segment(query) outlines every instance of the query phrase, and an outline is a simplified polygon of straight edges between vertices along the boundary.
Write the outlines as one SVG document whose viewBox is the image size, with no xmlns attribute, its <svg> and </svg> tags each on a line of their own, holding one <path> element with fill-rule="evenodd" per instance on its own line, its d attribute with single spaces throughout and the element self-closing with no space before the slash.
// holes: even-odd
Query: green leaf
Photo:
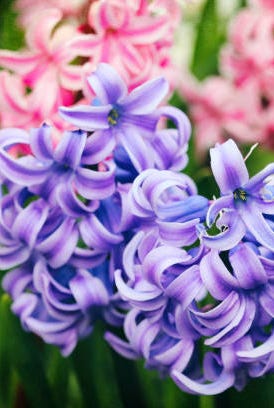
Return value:
<svg viewBox="0 0 274 408">
<path fill-rule="evenodd" d="M 218 73 L 218 52 L 222 43 L 223 43 L 225 37 L 224 35 L 225 31 L 224 22 L 221 22 L 217 14 L 216 0 L 207 0 L 202 11 L 197 28 L 197 33 L 191 67 L 191 70 L 196 77 L 201 80 L 210 75 Z"/>
<path fill-rule="evenodd" d="M 10 0 L 1 0 L 0 11 L 0 48 L 7 49 L 16 50 L 23 46 L 24 42 L 24 36 L 23 32 L 19 27 L 16 22 L 17 15 L 12 7 L 14 2 Z"/>
<path fill-rule="evenodd" d="M 10 310 L 10 306 L 11 302 L 7 294 L 4 294 L 1 299 L 1 309 L 6 317 L 6 322 L 5 333 L 1 326 L 1 336 L 4 337 L 4 343 L 2 339 L 2 348 L 6 351 L 7 361 L 17 374 L 30 406 L 34 408 L 38 407 L 41 408 L 55 407 L 47 378 L 45 372 L 42 358 L 43 354 L 43 345 L 41 341 L 29 333 L 25 332 L 22 328 L 17 317 L 12 314 Z"/>
<path fill-rule="evenodd" d="M 123 405 L 120 399 L 120 395 L 118 387 L 117 378 L 114 370 L 111 352 L 109 348 L 103 339 L 102 329 L 98 328 L 86 339 L 79 342 L 76 349 L 72 354 L 70 358 L 73 365 L 75 374 L 81 391 L 84 407 L 91 408 L 122 408 Z"/>
<path fill-rule="evenodd" d="M 252 408 L 267 408 L 272 407 L 273 403 L 273 384 L 274 376 L 269 374 L 264 378 L 259 378 L 251 380 L 244 390 L 240 391 L 240 392 L 234 389 L 230 389 L 216 397 L 217 399 L 217 407 L 228 408 L 241 408 L 245 407 Z"/>
<path fill-rule="evenodd" d="M 274 151 L 269 150 L 259 145 L 257 148 L 255 148 L 247 159 L 246 162 L 247 167 L 249 171 L 250 176 L 254 175 L 260 171 L 267 165 L 274 162 Z M 251 148 L 245 146 L 242 150 L 244 156 L 246 156 Z"/>
<path fill-rule="evenodd" d="M 115 373 L 119 387 L 121 397 L 124 407 L 137 408 L 141 407 L 145 408 L 149 408 L 152 406 L 150 400 L 147 400 L 146 396 L 143 391 L 142 384 L 142 379 L 140 379 L 138 372 L 138 367 L 136 361 L 126 359 L 113 351 L 112 354 L 115 367 Z"/>
<path fill-rule="evenodd" d="M 199 408 L 214 408 L 215 406 L 215 402 L 214 404 L 215 398 L 214 396 L 203 396 L 203 395 L 199 397 L 200 403 L 200 404 Z"/>
<path fill-rule="evenodd" d="M 11 367 L 9 363 L 8 347 L 9 341 L 8 336 L 7 338 L 9 319 L 9 314 L 7 308 L 7 303 L 8 299 L 5 295 L 1 297 L 0 306 L 0 320 L 1 324 L 0 337 L 0 407 L 5 407 L 9 406 L 9 393 L 11 381 Z"/>
<path fill-rule="evenodd" d="M 46 355 L 48 362 L 47 375 L 56 406 L 61 407 L 68 407 L 68 393 L 69 379 L 71 368 L 69 359 L 65 358 L 60 354 L 60 350 L 56 347 L 51 346 L 47 346 L 48 350 Z"/>
<path fill-rule="evenodd" d="M 159 373 L 155 370 L 147 370 L 144 366 L 144 362 L 140 360 L 137 364 L 141 389 L 147 405 L 150 408 L 164 408 L 168 407 L 177 408 L 199 408 L 199 397 L 197 396 L 188 394 L 180 390 L 171 379 L 167 377 L 161 379 Z"/>
</svg>

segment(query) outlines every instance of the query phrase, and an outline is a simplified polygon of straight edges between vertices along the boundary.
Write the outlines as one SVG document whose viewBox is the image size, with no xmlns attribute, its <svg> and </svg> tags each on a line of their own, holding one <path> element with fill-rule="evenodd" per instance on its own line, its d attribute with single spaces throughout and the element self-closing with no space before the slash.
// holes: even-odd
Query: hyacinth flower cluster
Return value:
<svg viewBox="0 0 274 408">
<path fill-rule="evenodd" d="M 0 127 L 18 127 L 28 130 L 33 127 L 38 127 L 46 120 L 53 128 L 56 141 L 64 131 L 70 129 L 69 124 L 61 119 L 58 113 L 58 106 L 70 106 L 79 102 L 88 104 L 92 93 L 86 82 L 87 75 L 101 62 L 110 63 L 115 67 L 131 89 L 154 77 L 161 75 L 166 77 L 175 87 L 174 78 L 179 77 L 174 74 L 175 67 L 170 56 L 174 40 L 174 33 L 180 22 L 181 10 L 177 0 L 132 1 L 120 0 L 101 0 L 49 1 L 17 0 L 14 5 L 19 12 L 20 22 L 25 34 L 25 46 L 17 51 L 4 49 L 0 49 L 0 86 L 1 92 L 0 111 Z"/>
<path fill-rule="evenodd" d="M 15 128 L 0 131 L 0 160 L 2 191 L 0 203 L 0 266 L 5 272 L 1 286 L 13 298 L 12 311 L 20 317 L 24 328 L 37 334 L 46 342 L 59 346 L 64 356 L 71 353 L 79 339 L 88 335 L 98 320 L 104 320 L 106 329 L 105 340 L 120 354 L 129 359 L 143 358 L 146 367 L 171 377 L 183 391 L 200 394 L 217 394 L 233 386 L 240 391 L 250 379 L 274 372 L 274 338 L 273 334 L 274 298 L 274 214 L 273 163 L 250 179 L 245 162 L 235 142 L 230 140 L 211 149 L 211 163 L 213 174 L 220 189 L 220 198 L 213 199 L 198 194 L 196 183 L 185 172 L 190 126 L 187 117 L 178 109 L 168 106 L 158 106 L 168 91 L 167 83 L 162 77 L 149 81 L 129 92 L 125 83 L 114 69 L 106 64 L 100 64 L 87 80 L 95 96 L 90 105 L 60 108 L 60 116 L 78 129 L 65 132 L 57 146 L 51 144 L 51 129 L 47 124 L 28 132 Z M 9 153 L 10 146 L 18 143 L 28 145 L 30 154 L 15 159 Z M 164 126 L 163 118 L 168 118 L 176 125 L 171 128 Z"/>
<path fill-rule="evenodd" d="M 218 70 L 221 74 L 213 76 L 207 76 L 203 81 L 199 82 L 192 76 L 186 81 L 182 81 L 181 88 L 181 93 L 190 105 L 190 112 L 195 126 L 197 150 L 204 153 L 216 142 L 222 142 L 231 137 L 241 143 L 252 143 L 259 142 L 273 150 L 274 131 L 273 115 L 274 111 L 273 92 L 273 80 L 274 76 L 273 59 L 273 48 L 274 0 L 248 0 L 246 8 L 241 8 L 231 20 L 227 34 L 227 41 L 220 50 Z"/>
</svg>

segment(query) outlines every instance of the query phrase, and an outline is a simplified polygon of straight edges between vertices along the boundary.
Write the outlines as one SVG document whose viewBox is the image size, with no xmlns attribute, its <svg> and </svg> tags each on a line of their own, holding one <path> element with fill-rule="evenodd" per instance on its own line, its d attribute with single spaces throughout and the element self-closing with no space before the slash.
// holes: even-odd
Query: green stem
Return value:
<svg viewBox="0 0 274 408">
<path fill-rule="evenodd" d="M 200 396 L 199 400 L 200 404 L 199 403 L 199 408 L 215 408 L 215 401 L 214 396 Z"/>
</svg>

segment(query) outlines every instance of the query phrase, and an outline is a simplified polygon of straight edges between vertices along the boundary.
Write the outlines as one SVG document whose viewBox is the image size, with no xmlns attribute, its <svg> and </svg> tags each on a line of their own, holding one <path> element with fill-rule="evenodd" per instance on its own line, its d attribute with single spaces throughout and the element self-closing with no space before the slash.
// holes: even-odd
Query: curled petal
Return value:
<svg viewBox="0 0 274 408">
<path fill-rule="evenodd" d="M 158 18 L 152 19 L 144 16 L 140 16 L 137 21 L 132 21 L 131 25 L 127 29 L 127 25 L 123 31 L 124 35 L 130 36 L 132 44 L 139 44 L 137 45 L 144 44 L 153 43 L 160 40 L 165 37 L 168 33 L 169 25 L 167 22 L 167 18 L 158 16 Z"/>
<path fill-rule="evenodd" d="M 172 217 L 178 220 L 182 219 L 186 221 L 190 218 L 195 218 L 195 212 L 204 214 L 207 206 L 207 200 L 199 196 L 192 198 L 187 196 L 196 194 L 196 187 L 193 181 L 187 176 L 182 174 L 178 174 L 171 171 L 165 170 L 148 169 L 147 171 L 143 171 L 134 181 L 131 192 L 133 211 L 137 216 L 148 218 L 157 216 L 163 220 L 167 220 Z"/>
<path fill-rule="evenodd" d="M 103 263 L 107 255 L 107 253 L 97 249 L 95 249 L 97 250 L 80 248 L 76 247 L 74 252 L 71 258 L 70 259 L 70 264 L 75 267 L 78 268 L 93 268 Z"/>
<path fill-rule="evenodd" d="M 235 292 L 231 292 L 220 304 L 206 312 L 199 312 L 196 310 L 190 310 L 196 317 L 199 322 L 208 328 L 212 329 L 212 330 L 216 331 L 221 329 L 230 323 L 237 314 L 239 310 L 240 305 L 239 300 L 239 295 Z"/>
<path fill-rule="evenodd" d="M 183 371 L 186 367 L 191 359 L 194 348 L 194 342 L 189 339 L 184 339 L 177 342 L 174 346 L 169 348 L 163 352 L 158 354 L 154 357 L 157 362 L 164 365 L 171 367 L 171 370 L 177 370 Z"/>
<path fill-rule="evenodd" d="M 66 218 L 58 228 L 50 235 L 40 243 L 36 245 L 37 249 L 42 252 L 48 261 L 49 265 L 54 268 L 57 268 L 65 264 L 69 259 L 74 251 L 77 244 L 78 238 L 78 232 L 75 224 L 75 220 L 70 218 Z"/>
<path fill-rule="evenodd" d="M 0 147 L 3 148 L 19 143 L 25 144 L 29 144 L 30 142 L 30 137 L 28 133 L 25 130 L 17 128 L 8 128 L 6 129 L 1 129 L 0 132 Z"/>
<path fill-rule="evenodd" d="M 47 218 L 49 209 L 48 204 L 41 199 L 31 203 L 24 209 L 20 212 L 14 222 L 12 228 L 12 232 L 14 236 L 16 236 L 19 241 L 26 243 L 30 247 L 34 247 L 37 237 Z"/>
<path fill-rule="evenodd" d="M 8 272 L 3 278 L 2 282 L 2 286 L 5 291 L 10 294 L 13 299 L 14 299 L 18 298 L 21 293 L 25 290 L 32 281 L 33 278 L 32 273 L 32 269 L 27 263 L 23 265 L 22 265 L 18 268 Z"/>
<path fill-rule="evenodd" d="M 84 168 L 78 168 L 76 172 L 75 185 L 79 193 L 85 198 L 92 200 L 102 199 L 106 198 L 110 196 L 114 193 L 115 189 L 114 177 L 115 175 L 115 166 L 110 163 L 108 171 L 96 171 Z"/>
<path fill-rule="evenodd" d="M 29 317 L 34 310 L 37 304 L 37 298 L 34 294 L 28 293 L 23 293 L 18 297 L 12 305 L 12 312 L 19 316 L 22 324 L 26 329 L 25 320 L 28 316 Z"/>
<path fill-rule="evenodd" d="M 247 333 L 251 326 L 253 322 L 255 316 L 256 310 L 256 306 L 253 300 L 243 296 L 240 300 L 240 306 L 238 311 L 236 315 L 230 323 L 224 328 L 211 338 L 205 340 L 205 345 L 211 345 L 215 347 L 221 347 L 225 345 L 231 344 L 240 339 Z"/>
<path fill-rule="evenodd" d="M 75 54 L 75 56 L 83 56 L 90 57 L 94 49 L 101 45 L 102 41 L 102 39 L 100 35 L 88 34 L 84 34 L 82 35 L 80 34 L 75 37 L 72 38 L 69 42 L 69 47 Z"/>
<path fill-rule="evenodd" d="M 216 220 L 218 215 L 224 210 L 233 208 L 233 196 L 231 195 L 227 195 L 229 196 L 224 196 L 217 199 L 213 201 L 208 210 L 206 220 L 208 226 L 211 227 L 212 225 Z"/>
<path fill-rule="evenodd" d="M 78 217 L 83 216 L 95 211 L 99 205 L 98 201 L 92 201 L 85 205 L 77 196 L 73 190 L 72 186 L 67 183 L 63 183 L 58 185 L 56 191 L 56 200 L 60 207 L 66 215 L 73 217 Z"/>
<path fill-rule="evenodd" d="M 110 132 L 96 131 L 90 135 L 87 139 L 85 147 L 81 159 L 81 163 L 84 165 L 88 165 L 97 164 L 105 159 L 111 155 L 114 149 L 116 144 L 115 139 Z"/>
<path fill-rule="evenodd" d="M 215 250 L 227 250 L 232 248 L 238 244 L 246 233 L 246 227 L 244 223 L 241 219 L 239 215 L 234 211 L 229 211 L 222 213 L 221 217 L 217 221 L 217 227 L 221 229 L 223 227 L 224 231 L 215 235 L 209 235 L 201 226 L 200 233 L 200 238 L 205 245 L 206 246 Z"/>
<path fill-rule="evenodd" d="M 123 254 L 123 264 L 125 271 L 125 272 L 129 278 L 133 281 L 135 280 L 135 273 L 134 268 L 135 262 L 135 258 L 137 250 L 144 237 L 144 231 L 140 231 L 136 234 L 135 234 L 126 247 Z"/>
<path fill-rule="evenodd" d="M 274 233 L 273 231 L 260 211 L 259 211 L 254 203 L 250 202 L 249 205 L 247 202 L 240 213 L 241 216 L 248 230 L 252 233 L 256 240 L 267 248 L 273 251 L 274 245 Z"/>
<path fill-rule="evenodd" d="M 193 196 L 185 197 L 180 200 L 168 202 L 161 203 L 160 202 L 156 208 L 156 213 L 159 219 L 167 221 L 171 221 L 176 220 L 184 223 L 188 221 L 199 217 L 202 221 L 205 217 L 206 211 L 208 207 L 208 200 L 201 196 L 195 195 Z"/>
<path fill-rule="evenodd" d="M 199 265 L 194 265 L 183 272 L 171 282 L 168 286 L 165 291 L 165 295 L 173 299 L 175 299 L 179 302 L 182 309 L 186 309 L 189 305 L 195 298 L 203 288 L 203 284 L 200 277 Z"/>
<path fill-rule="evenodd" d="M 19 245 L 15 245 L 17 246 L 4 247 L 0 247 L 0 269 L 2 270 L 6 270 L 14 267 L 25 262 L 29 257 L 30 256 L 30 252 L 29 248 Z"/>
<path fill-rule="evenodd" d="M 42 161 L 47 160 L 52 160 L 53 154 L 53 147 L 51 137 L 51 131 L 52 131 L 51 127 L 44 124 L 44 125 L 39 128 L 33 129 L 30 130 L 30 146 L 32 151 L 37 158 Z"/>
<path fill-rule="evenodd" d="M 261 294 L 259 298 L 260 303 L 266 312 L 273 318 L 274 318 L 274 285 L 270 283 L 269 284 Z"/>
<path fill-rule="evenodd" d="M 266 356 L 270 353 L 274 353 L 274 334 L 272 334 L 264 343 L 250 350 L 237 351 L 237 355 L 242 361 L 249 362 L 260 360 L 262 358 Z"/>
<path fill-rule="evenodd" d="M 143 267 L 144 275 L 148 280 L 148 281 L 157 285 L 158 287 L 163 289 L 162 282 L 162 276 L 166 269 L 173 265 L 183 263 L 191 258 L 184 250 L 177 248 L 167 246 L 161 247 L 156 248 L 149 252 L 143 263 Z"/>
<path fill-rule="evenodd" d="M 17 184 L 26 186 L 30 186 L 35 184 L 39 184 L 43 182 L 47 176 L 48 172 L 48 166 L 43 166 L 36 160 L 30 157 L 24 158 L 24 161 L 16 160 L 11 157 L 4 151 L 0 149 L 0 169 L 2 175 Z"/>
<path fill-rule="evenodd" d="M 138 351 L 139 356 L 141 356 L 145 358 L 149 358 L 150 349 L 151 345 L 159 332 L 160 326 L 158 323 L 153 323 L 146 319 L 142 320 L 140 323 L 136 324 L 136 311 L 134 310 L 128 314 L 125 320 L 124 328 L 126 336 L 128 337 L 134 349 Z"/>
<path fill-rule="evenodd" d="M 157 108 L 157 113 L 158 113 L 162 116 L 168 117 L 170 119 L 175 123 L 179 133 L 180 144 L 186 144 L 188 141 L 190 137 L 191 133 L 191 125 L 189 120 L 187 116 L 182 111 L 175 107 L 171 106 L 165 106 L 158 109 Z"/>
<path fill-rule="evenodd" d="M 268 279 L 267 275 L 258 257 L 247 245 L 241 244 L 235 250 L 230 253 L 229 259 L 233 268 L 234 274 L 238 281 L 241 287 L 248 290 L 267 283 Z"/>
<path fill-rule="evenodd" d="M 79 130 L 75 131 L 65 131 L 57 147 L 54 152 L 54 160 L 73 169 L 75 169 L 80 165 L 81 157 L 85 146 L 87 135 L 83 132 Z"/>
<path fill-rule="evenodd" d="M 77 274 L 70 281 L 69 285 L 71 289 L 72 293 L 80 307 L 83 312 L 87 312 L 90 307 L 95 306 L 106 306 L 109 301 L 108 293 L 102 281 L 98 278 L 92 276 L 88 271 L 81 269 L 83 270 L 78 270 Z"/>
<path fill-rule="evenodd" d="M 204 256 L 201 262 L 200 269 L 201 277 L 206 287 L 213 297 L 219 300 L 225 299 L 233 289 L 238 289 L 238 283 L 235 277 L 232 276 L 220 258 L 217 251 L 212 251 Z"/>
<path fill-rule="evenodd" d="M 61 70 L 60 71 L 60 84 L 63 88 L 74 91 L 78 91 L 82 89 L 83 87 L 83 66 L 78 66 L 70 64 L 68 65 L 63 65 Z M 72 54 L 71 51 L 70 49 L 70 53 Z"/>
<path fill-rule="evenodd" d="M 196 219 L 182 223 L 178 222 L 167 222 L 157 221 L 157 225 L 159 226 L 159 235 L 164 243 L 168 245 L 169 244 L 180 247 L 185 246 L 189 246 L 195 242 L 198 238 L 196 227 L 199 222 L 199 219 Z"/>
<path fill-rule="evenodd" d="M 215 395 L 223 392 L 234 384 L 235 376 L 233 372 L 227 372 L 223 371 L 216 381 L 211 383 L 207 383 L 197 382 L 184 375 L 177 371 L 173 371 L 171 374 L 171 377 L 178 387 L 184 391 L 194 394 L 207 395 Z"/>
<path fill-rule="evenodd" d="M 136 359 L 139 357 L 138 353 L 134 350 L 130 344 L 122 340 L 113 334 L 109 332 L 106 332 L 104 336 L 105 339 L 115 351 L 126 358 L 131 359 Z"/>
<path fill-rule="evenodd" d="M 133 305 L 140 308 L 145 311 L 156 310 L 160 308 L 166 301 L 162 296 L 162 292 L 160 289 L 156 288 L 150 290 L 142 291 L 130 287 L 123 281 L 120 270 L 115 271 L 115 282 L 119 292 L 124 299 L 128 301 Z"/>
<path fill-rule="evenodd" d="M 100 222 L 96 216 L 92 214 L 84 219 L 82 221 L 79 226 L 80 233 L 85 243 L 91 248 L 97 248 L 101 250 L 108 250 L 112 249 L 114 245 L 120 244 L 123 240 L 122 235 L 113 233 Z"/>
</svg>

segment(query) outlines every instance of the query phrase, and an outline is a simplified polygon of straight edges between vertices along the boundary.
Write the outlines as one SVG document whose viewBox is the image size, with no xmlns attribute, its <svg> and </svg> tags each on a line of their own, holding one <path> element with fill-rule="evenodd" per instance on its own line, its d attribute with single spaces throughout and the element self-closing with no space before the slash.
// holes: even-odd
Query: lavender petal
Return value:
<svg viewBox="0 0 274 408">
<path fill-rule="evenodd" d="M 111 110 L 111 105 L 100 106 L 78 105 L 80 106 L 70 107 L 72 108 L 62 107 L 59 108 L 59 113 L 62 118 L 68 122 L 81 129 L 87 131 L 92 131 L 102 129 L 109 129 L 108 115 Z"/>
<path fill-rule="evenodd" d="M 151 113 L 153 112 L 166 95 L 168 91 L 168 83 L 164 78 L 160 77 L 147 82 L 144 84 L 134 89 L 120 104 L 127 113 L 138 114 L 142 114 L 140 115 Z"/>
<path fill-rule="evenodd" d="M 34 154 L 39 160 L 44 161 L 52 160 L 53 154 L 53 147 L 51 137 L 51 131 L 52 131 L 50 126 L 44 124 L 39 128 L 31 129 L 30 132 L 30 145 L 31 149 Z"/>
<path fill-rule="evenodd" d="M 100 63 L 97 67 L 96 71 L 92 75 L 87 78 L 89 84 L 99 99 L 102 104 L 114 104 L 118 101 L 126 96 L 127 92 L 127 88 L 125 83 L 115 70 L 108 64 Z"/>
<path fill-rule="evenodd" d="M 222 144 L 210 149 L 211 163 L 212 171 L 222 194 L 228 194 L 233 193 L 234 190 L 242 186 L 248 182 L 249 178 L 248 172 L 243 158 L 235 142 L 231 139 Z"/>
</svg>

